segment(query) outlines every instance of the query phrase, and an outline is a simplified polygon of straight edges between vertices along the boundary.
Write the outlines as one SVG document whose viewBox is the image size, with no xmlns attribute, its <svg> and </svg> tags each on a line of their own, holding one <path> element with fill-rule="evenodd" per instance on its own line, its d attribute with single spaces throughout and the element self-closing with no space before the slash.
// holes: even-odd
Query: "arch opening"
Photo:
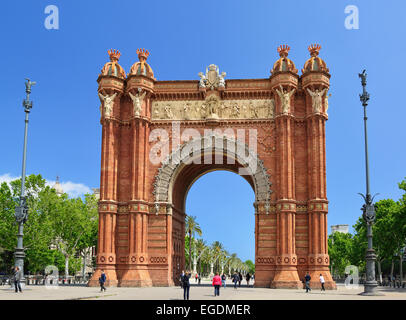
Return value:
<svg viewBox="0 0 406 320">
<path fill-rule="evenodd" d="M 212 143 L 207 144 L 207 137 L 185 143 L 176 150 L 164 161 L 162 166 L 158 171 L 154 184 L 155 207 L 158 213 L 160 205 L 166 206 L 170 211 L 172 217 L 171 230 L 167 231 L 171 233 L 171 243 L 167 245 L 171 252 L 171 275 L 173 282 L 177 283 L 181 272 L 184 268 L 185 258 L 184 246 L 185 232 L 185 203 L 188 191 L 193 184 L 198 178 L 211 171 L 222 170 L 230 171 L 238 174 L 244 172 L 242 176 L 251 186 L 255 195 L 254 207 L 255 212 L 258 205 L 262 205 L 268 213 L 271 192 L 270 188 L 271 184 L 267 173 L 262 161 L 244 144 L 237 140 L 232 140 L 224 136 L 218 136 L 212 135 Z M 191 144 L 196 149 L 196 145 L 200 146 L 198 152 L 193 154 L 189 152 L 182 152 L 182 150 L 191 150 Z M 255 253 L 257 250 L 257 239 L 255 239 Z M 238 152 L 235 150 L 243 150 L 244 155 Z M 230 145 L 234 147 L 227 149 Z"/>
</svg>

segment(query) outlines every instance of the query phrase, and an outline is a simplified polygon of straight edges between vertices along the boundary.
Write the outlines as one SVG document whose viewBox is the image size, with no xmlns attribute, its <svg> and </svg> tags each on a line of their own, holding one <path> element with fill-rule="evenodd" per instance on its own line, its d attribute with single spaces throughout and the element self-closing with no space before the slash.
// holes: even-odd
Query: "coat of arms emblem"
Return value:
<svg viewBox="0 0 406 320">
<path fill-rule="evenodd" d="M 199 87 L 202 88 L 209 88 L 212 90 L 215 88 L 221 87 L 224 88 L 225 86 L 225 82 L 224 78 L 227 74 L 225 72 L 219 73 L 219 69 L 217 65 L 212 64 L 207 68 L 206 69 L 206 75 L 201 72 L 198 74 L 200 78 Z"/>
</svg>

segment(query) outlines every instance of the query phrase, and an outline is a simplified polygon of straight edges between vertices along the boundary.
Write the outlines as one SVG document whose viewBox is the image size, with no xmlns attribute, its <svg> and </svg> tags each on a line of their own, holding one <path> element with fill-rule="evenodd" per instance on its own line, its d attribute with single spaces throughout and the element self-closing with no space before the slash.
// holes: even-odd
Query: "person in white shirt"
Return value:
<svg viewBox="0 0 406 320">
<path fill-rule="evenodd" d="M 323 276 L 324 275 L 320 274 L 320 278 L 321 288 L 322 291 L 325 291 L 324 285 L 325 281 Z"/>
</svg>

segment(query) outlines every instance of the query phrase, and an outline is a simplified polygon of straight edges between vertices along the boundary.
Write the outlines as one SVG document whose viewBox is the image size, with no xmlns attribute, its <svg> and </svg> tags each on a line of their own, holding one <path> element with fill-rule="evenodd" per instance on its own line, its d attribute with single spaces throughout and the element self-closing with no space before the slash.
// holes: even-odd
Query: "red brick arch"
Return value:
<svg viewBox="0 0 406 320">
<path fill-rule="evenodd" d="M 144 55 L 142 57 L 146 72 L 131 72 L 126 76 L 103 73 L 98 78 L 101 107 L 102 143 L 97 269 L 88 285 L 98 285 L 98 278 L 102 269 L 107 273 L 107 285 L 130 286 L 172 286 L 178 278 L 177 274 L 184 265 L 184 204 L 188 189 L 199 176 L 211 170 L 228 170 L 238 173 L 241 168 L 257 168 L 244 177 L 251 185 L 255 193 L 255 252 L 256 270 L 255 285 L 261 287 L 286 288 L 301 288 L 304 274 L 309 271 L 315 286 L 319 284 L 318 277 L 320 273 L 324 275 L 326 288 L 336 288 L 330 274 L 327 247 L 327 222 L 328 202 L 326 192 L 325 123 L 327 119 L 327 97 L 322 104 L 315 104 L 309 90 L 327 93 L 330 76 L 327 69 L 312 70 L 310 66 L 304 68 L 300 77 L 291 61 L 287 71 L 278 64 L 286 60 L 288 46 L 280 50 L 281 58 L 275 64 L 270 77 L 265 79 L 224 79 L 225 74 L 210 65 L 208 73 L 212 72 L 207 79 L 200 73 L 201 80 L 169 81 L 156 81 Z M 200 134 L 200 149 L 201 164 L 186 165 L 173 160 L 190 146 L 191 142 L 177 140 L 177 133 L 172 129 L 175 122 L 181 131 L 193 129 Z M 156 128 L 168 133 L 159 140 L 170 143 L 168 157 L 156 162 L 151 161 L 151 153 L 158 141 L 152 138 Z M 242 146 L 248 160 L 233 152 L 225 154 L 224 148 L 217 148 L 215 141 Z M 241 129 L 245 135 L 225 138 L 221 133 L 227 129 L 236 132 Z M 249 143 L 249 130 L 256 131 L 256 152 Z M 213 139 L 214 148 L 206 151 L 203 143 L 204 139 Z M 204 131 L 209 129 L 216 134 L 206 136 Z M 212 163 L 204 162 L 205 156 L 213 159 Z M 222 159 L 222 163 L 215 163 L 215 158 Z M 281 98 L 284 92 L 290 98 Z"/>
</svg>

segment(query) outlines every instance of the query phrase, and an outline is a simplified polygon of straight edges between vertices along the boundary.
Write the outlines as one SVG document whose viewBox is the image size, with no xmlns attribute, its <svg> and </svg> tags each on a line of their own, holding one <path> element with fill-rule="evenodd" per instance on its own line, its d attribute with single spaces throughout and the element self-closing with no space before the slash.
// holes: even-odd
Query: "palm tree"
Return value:
<svg viewBox="0 0 406 320">
<path fill-rule="evenodd" d="M 200 236 L 202 235 L 202 231 L 199 225 L 196 221 L 196 217 L 192 216 L 186 215 L 186 226 L 185 230 L 189 237 L 189 270 L 192 270 L 192 239 L 194 238 L 194 234 L 196 233 Z"/>
<path fill-rule="evenodd" d="M 205 241 L 202 239 L 198 239 L 196 242 L 196 251 L 198 259 L 198 273 L 200 274 L 202 270 L 201 269 L 201 265 L 202 257 L 203 253 L 207 250 L 207 247 Z"/>
<path fill-rule="evenodd" d="M 215 241 L 212 245 L 214 258 L 215 260 L 215 271 L 219 272 L 219 267 L 218 269 L 219 264 L 219 260 L 220 260 L 222 255 L 223 255 L 224 248 L 223 244 L 218 241 Z"/>
<path fill-rule="evenodd" d="M 231 277 L 232 273 L 232 268 L 234 268 L 234 265 L 237 258 L 237 254 L 236 253 L 232 253 L 228 261 L 229 269 L 229 274 Z"/>
</svg>

